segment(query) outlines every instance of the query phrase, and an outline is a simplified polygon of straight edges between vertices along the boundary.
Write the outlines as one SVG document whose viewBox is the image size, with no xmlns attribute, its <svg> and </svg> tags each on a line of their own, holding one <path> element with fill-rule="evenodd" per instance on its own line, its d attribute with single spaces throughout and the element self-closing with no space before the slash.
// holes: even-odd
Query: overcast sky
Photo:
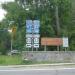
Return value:
<svg viewBox="0 0 75 75">
<path fill-rule="evenodd" d="M 6 10 L 5 12 L 1 7 L 1 4 L 0 7 L 0 21 L 4 18 L 4 14 L 6 14 Z M 15 0 L 0 0 L 0 4 L 6 2 L 10 2 Z"/>
</svg>

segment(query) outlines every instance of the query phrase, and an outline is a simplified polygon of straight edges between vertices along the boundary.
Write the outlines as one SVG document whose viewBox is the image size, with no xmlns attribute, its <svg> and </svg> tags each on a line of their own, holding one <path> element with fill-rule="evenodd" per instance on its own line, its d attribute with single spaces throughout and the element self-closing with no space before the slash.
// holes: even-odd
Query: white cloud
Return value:
<svg viewBox="0 0 75 75">
<path fill-rule="evenodd" d="M 1 8 L 1 4 L 0 7 L 0 21 L 3 21 L 1 20 L 5 18 L 4 14 L 5 16 L 6 12 L 6 11 Z M 10 2 L 15 0 L 0 0 L 0 4 L 6 2 Z"/>
<path fill-rule="evenodd" d="M 9 2 L 13 1 L 15 0 L 0 0 L 0 3 Z"/>
<path fill-rule="evenodd" d="M 4 16 L 6 13 L 6 11 L 2 9 L 0 9 L 0 21 L 4 18 L 6 17 Z"/>
</svg>

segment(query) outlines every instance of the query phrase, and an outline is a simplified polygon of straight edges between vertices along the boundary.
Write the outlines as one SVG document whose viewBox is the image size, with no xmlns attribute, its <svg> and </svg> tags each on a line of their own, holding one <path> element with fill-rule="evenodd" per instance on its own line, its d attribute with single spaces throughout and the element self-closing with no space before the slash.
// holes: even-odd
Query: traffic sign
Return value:
<svg viewBox="0 0 75 75">
<path fill-rule="evenodd" d="M 40 21 L 38 20 L 33 20 L 35 21 L 30 20 L 26 20 L 26 33 L 39 33 Z"/>
<path fill-rule="evenodd" d="M 31 48 L 33 46 L 30 44 L 26 44 L 26 48 Z"/>
<path fill-rule="evenodd" d="M 32 26 L 32 20 L 26 20 L 26 27 L 31 26 Z"/>
<path fill-rule="evenodd" d="M 34 48 L 39 48 L 39 44 L 34 44 Z"/>
<path fill-rule="evenodd" d="M 26 34 L 26 38 L 32 37 L 32 34 Z"/>
<path fill-rule="evenodd" d="M 35 27 L 40 27 L 40 21 L 38 20 L 34 20 L 33 22 Z"/>
<path fill-rule="evenodd" d="M 32 21 L 34 22 L 34 33 L 39 33 L 40 22 L 41 21 L 37 20 Z"/>
<path fill-rule="evenodd" d="M 32 33 L 32 20 L 26 20 L 26 33 Z"/>
<path fill-rule="evenodd" d="M 39 29 L 38 29 L 26 28 L 26 33 L 39 33 Z"/>
<path fill-rule="evenodd" d="M 39 38 L 34 38 L 34 44 L 38 44 L 37 43 L 39 44 Z"/>
<path fill-rule="evenodd" d="M 34 36 L 35 38 L 39 38 L 40 36 L 40 34 L 35 34 Z"/>
<path fill-rule="evenodd" d="M 32 37 L 37 38 L 41 37 L 40 36 L 39 34 L 26 34 L 26 38 Z"/>
<path fill-rule="evenodd" d="M 39 34 L 37 33 L 39 33 L 39 29 L 35 29 L 34 27 L 33 33 Z"/>
<path fill-rule="evenodd" d="M 26 29 L 26 33 L 32 33 L 32 29 Z"/>
<path fill-rule="evenodd" d="M 31 38 L 26 38 L 26 43 L 30 43 L 29 44 L 31 43 Z"/>
<path fill-rule="evenodd" d="M 36 48 L 40 47 L 39 46 L 39 37 L 40 37 L 39 33 L 40 21 L 38 20 L 26 20 L 26 44 L 27 42 L 26 47 L 33 47 L 34 46 Z"/>
</svg>

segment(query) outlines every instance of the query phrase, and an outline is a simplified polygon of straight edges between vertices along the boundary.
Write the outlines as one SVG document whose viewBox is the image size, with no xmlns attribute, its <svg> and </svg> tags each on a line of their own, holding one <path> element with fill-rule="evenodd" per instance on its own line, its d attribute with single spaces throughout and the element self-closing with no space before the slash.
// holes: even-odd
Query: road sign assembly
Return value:
<svg viewBox="0 0 75 75">
<path fill-rule="evenodd" d="M 32 47 L 37 48 L 39 48 L 39 40 L 40 36 L 39 33 L 40 21 L 38 20 L 26 20 L 26 47 L 28 48 Z"/>
</svg>

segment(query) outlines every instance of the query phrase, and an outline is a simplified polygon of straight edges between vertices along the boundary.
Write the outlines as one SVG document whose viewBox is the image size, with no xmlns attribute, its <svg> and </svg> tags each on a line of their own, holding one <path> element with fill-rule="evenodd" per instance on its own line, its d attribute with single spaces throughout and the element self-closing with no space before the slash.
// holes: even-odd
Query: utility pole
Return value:
<svg viewBox="0 0 75 75">
<path fill-rule="evenodd" d="M 57 37 L 60 37 L 60 27 L 59 18 L 59 14 L 58 5 L 56 3 L 55 8 L 55 13 L 56 23 L 57 33 Z M 59 46 L 57 46 L 57 51 L 59 51 Z"/>
<path fill-rule="evenodd" d="M 11 52 L 13 50 L 12 46 L 13 44 L 12 33 L 11 35 Z"/>
<path fill-rule="evenodd" d="M 13 44 L 13 40 L 12 29 L 8 29 L 9 34 L 10 32 L 11 38 L 11 52 L 13 50 L 12 46 Z"/>
<path fill-rule="evenodd" d="M 59 9 L 58 11 L 58 5 L 55 5 L 55 13 L 56 23 L 57 33 L 57 37 L 61 36 L 60 35 L 60 29 L 59 18 L 59 11 L 58 13 Z"/>
</svg>

